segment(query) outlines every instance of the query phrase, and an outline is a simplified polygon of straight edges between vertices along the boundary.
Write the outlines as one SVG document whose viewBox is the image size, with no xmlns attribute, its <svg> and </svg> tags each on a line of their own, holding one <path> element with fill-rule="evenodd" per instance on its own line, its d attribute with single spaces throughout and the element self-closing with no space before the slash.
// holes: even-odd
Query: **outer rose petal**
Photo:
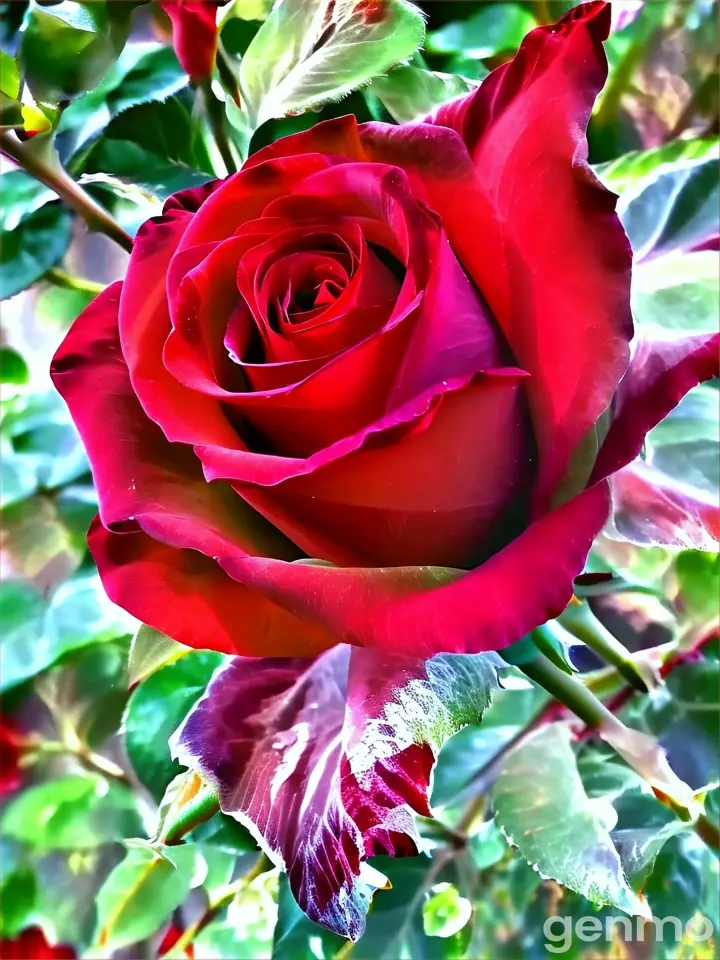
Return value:
<svg viewBox="0 0 720 960">
<path fill-rule="evenodd" d="M 227 576 L 215 561 L 194 550 L 174 548 L 158 542 L 141 531 L 115 534 L 106 530 L 97 517 L 89 530 L 88 542 L 102 579 L 103 585 L 110 599 L 148 625 L 189 646 L 251 656 L 310 656 L 330 647 L 337 641 L 323 628 L 294 616 L 259 594 L 243 587 Z"/>
<path fill-rule="evenodd" d="M 102 293 L 76 321 L 54 359 L 53 374 L 56 386 L 65 397 L 91 458 L 104 524 L 121 532 L 111 532 L 97 519 L 90 530 L 89 542 L 108 596 L 136 617 L 187 645 L 253 655 L 296 653 L 308 655 L 332 645 L 336 639 L 310 622 L 303 622 L 265 598 L 242 587 L 225 574 L 212 556 L 238 557 L 252 553 L 298 557 L 297 549 L 223 483 L 207 483 L 190 448 L 168 442 L 156 425 L 146 417 L 134 395 L 117 338 L 118 283 Z"/>
<path fill-rule="evenodd" d="M 590 482 L 607 477 L 636 458 L 640 453 L 646 434 L 663 419 L 693 387 L 720 374 L 720 333 L 675 339 L 651 341 L 641 340 L 635 345 L 631 364 L 614 399 L 611 426 L 599 452 Z"/>
<path fill-rule="evenodd" d="M 528 391 L 539 452 L 539 471 L 536 506 L 545 509 L 568 466 L 573 448 L 606 408 L 627 365 L 632 326 L 629 302 L 631 249 L 615 212 L 615 197 L 601 185 L 586 165 L 587 147 L 584 132 L 596 94 L 607 77 L 607 62 L 601 45 L 610 28 L 610 5 L 598 1 L 575 7 L 555 25 L 535 29 L 524 40 L 515 59 L 495 70 L 472 95 L 439 108 L 431 120 L 459 131 L 473 156 L 478 176 L 500 219 L 510 275 L 511 303 L 507 314 L 495 313 L 519 364 L 531 374 Z M 462 245 L 449 230 L 451 241 L 462 256 Z M 454 202 L 461 207 L 465 200 L 461 191 Z"/>
<path fill-rule="evenodd" d="M 436 567 L 340 568 L 318 563 L 288 563 L 257 558 L 221 561 L 221 565 L 233 577 L 300 616 L 322 624 L 345 642 L 421 657 L 441 652 L 472 653 L 503 648 L 562 611 L 572 596 L 574 578 L 581 572 L 593 540 L 605 523 L 609 510 L 608 484 L 601 482 L 538 520 L 502 550 L 471 572 Z"/>
<path fill-rule="evenodd" d="M 638 460 L 613 475 L 611 481 L 613 500 L 613 527 L 620 538 L 644 545 L 667 545 L 699 550 L 716 551 L 720 540 L 720 505 L 709 495 L 677 483 Z M 613 531 L 605 531 L 612 536 Z"/>
<path fill-rule="evenodd" d="M 56 388 L 66 400 L 89 455 L 98 492 L 102 520 L 107 528 L 120 530 L 139 525 L 147 533 L 166 543 L 199 550 L 208 555 L 258 553 L 295 559 L 299 552 L 224 484 L 208 484 L 203 477 L 200 465 L 190 448 L 168 442 L 158 427 L 146 417 L 134 394 L 118 341 L 117 317 L 120 282 L 108 287 L 77 319 L 53 359 L 52 374 Z"/>
<path fill-rule="evenodd" d="M 214 0 L 162 0 L 161 5 L 172 21 L 173 33 L 173 45 L 180 64 L 191 79 L 195 81 L 206 79 L 211 75 L 215 62 L 217 43 L 217 6 Z"/>
</svg>

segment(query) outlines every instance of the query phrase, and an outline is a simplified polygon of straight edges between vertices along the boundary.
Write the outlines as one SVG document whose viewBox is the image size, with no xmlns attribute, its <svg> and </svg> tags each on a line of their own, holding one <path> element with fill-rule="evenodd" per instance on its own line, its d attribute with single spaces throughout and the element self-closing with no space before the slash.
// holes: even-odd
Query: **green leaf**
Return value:
<svg viewBox="0 0 720 960">
<path fill-rule="evenodd" d="M 140 186 L 162 199 L 179 190 L 202 185 L 213 178 L 212 166 L 196 123 L 180 100 L 175 97 L 161 103 L 145 103 L 124 112 L 112 120 L 102 136 L 86 151 L 73 158 L 72 168 L 74 173 L 111 175 Z"/>
<path fill-rule="evenodd" d="M 647 185 L 660 173 L 670 171 L 676 166 L 696 160 L 708 158 L 716 154 L 718 142 L 716 138 L 703 138 L 694 140 L 677 140 L 649 150 L 626 153 L 614 160 L 593 166 L 594 172 L 608 188 L 619 194 L 635 189 L 640 185 Z"/>
<path fill-rule="evenodd" d="M 148 847 L 131 847 L 125 858 L 110 874 L 99 891 L 97 899 L 97 945 L 105 951 L 112 952 L 146 939 L 158 931 L 175 909 L 181 905 L 192 887 L 198 865 L 198 851 L 192 846 L 173 848 L 167 859 Z"/>
<path fill-rule="evenodd" d="M 3 536 L 3 558 L 6 576 L 32 581 L 43 592 L 48 593 L 78 568 L 83 550 L 76 549 L 53 501 L 48 497 L 36 496 L 7 507 L 2 512 Z"/>
<path fill-rule="evenodd" d="M 125 639 L 115 642 L 98 642 L 77 652 L 36 680 L 36 689 L 60 724 L 69 725 L 81 741 L 92 748 L 99 747 L 118 730 L 127 698 L 126 670 L 128 645 Z"/>
<path fill-rule="evenodd" d="M 717 212 L 720 201 L 720 187 L 717 176 L 718 151 L 716 147 L 702 159 L 672 163 L 660 167 L 633 189 L 622 194 L 618 203 L 617 211 L 630 240 L 636 261 L 680 250 L 688 250 L 717 235 Z"/>
<path fill-rule="evenodd" d="M 201 823 L 193 829 L 191 835 L 193 842 L 209 844 L 216 848 L 237 854 L 249 853 L 258 849 L 257 843 L 247 829 L 231 817 L 219 812 L 209 819 Z"/>
<path fill-rule="evenodd" d="M 61 587 L 49 602 L 36 587 L 19 580 L 6 580 L 0 584 L 0 691 L 5 691 L 48 668 L 63 655 L 98 641 L 103 641 L 131 632 L 133 620 L 128 615 L 109 601 L 97 576 L 82 574 L 71 579 Z"/>
<path fill-rule="evenodd" d="M 0 383 L 7 384 L 22 385 L 28 382 L 30 374 L 27 364 L 21 355 L 15 350 L 9 347 L 2 346 L 0 349 Z"/>
<path fill-rule="evenodd" d="M 160 668 L 136 687 L 129 700 L 124 720 L 127 752 L 137 776 L 159 801 L 169 783 L 181 770 L 179 764 L 172 760 L 168 743 L 170 737 L 185 717 L 191 707 L 202 695 L 213 672 L 223 661 L 223 655 L 210 652 L 192 651 L 173 664 Z M 149 730 L 153 731 L 152 737 L 147 736 Z"/>
<path fill-rule="evenodd" d="M 128 670 L 128 683 L 131 688 L 145 680 L 163 666 L 167 666 L 189 653 L 192 649 L 143 624 L 138 630 L 133 639 Z"/>
<path fill-rule="evenodd" d="M 15 100 L 19 99 L 21 86 L 21 78 L 19 69 L 15 58 L 2 49 L 0 49 L 0 92 L 8 98 Z"/>
<path fill-rule="evenodd" d="M 668 331 L 690 334 L 714 331 L 717 325 L 717 304 L 720 297 L 720 278 L 717 267 L 717 253 L 712 250 L 688 253 L 674 253 L 637 264 L 633 271 L 631 291 L 633 316 L 638 330 L 651 336 Z"/>
<path fill-rule="evenodd" d="M 68 329 L 71 324 L 94 298 L 95 294 L 88 291 L 68 289 L 56 286 L 47 286 L 38 296 L 35 302 L 34 307 L 37 318 L 42 324 L 52 328 Z"/>
<path fill-rule="evenodd" d="M 716 499 L 720 485 L 720 466 L 717 455 L 717 447 L 720 436 L 720 409 L 718 403 L 718 391 L 711 385 L 700 385 L 691 391 L 665 419 L 649 433 L 646 439 L 646 458 L 653 468 L 673 479 L 706 492 Z"/>
<path fill-rule="evenodd" d="M 493 789 L 492 798 L 497 823 L 530 864 L 544 877 L 554 879 L 595 903 L 609 903 L 632 915 L 647 916 L 647 909 L 630 888 L 623 873 L 619 856 L 612 843 L 608 828 L 615 820 L 614 812 L 608 803 L 590 799 L 585 792 L 571 745 L 571 734 L 567 726 L 553 723 L 530 736 L 507 755 Z"/>
<path fill-rule="evenodd" d="M 0 936 L 11 938 L 15 936 L 26 926 L 35 906 L 37 894 L 37 886 L 34 871 L 28 866 L 20 865 L 7 872 L 3 871 L 2 884 L 0 888 L 0 900 L 2 907 L 0 914 Z"/>
<path fill-rule="evenodd" d="M 514 51 L 527 33 L 535 27 L 535 21 L 531 13 L 519 4 L 515 3 L 483 4 L 478 12 L 467 19 L 451 22 L 428 35 L 427 49 L 430 53 L 443 54 L 460 53 L 468 57 L 480 59 L 489 58 L 502 51 Z"/>
<path fill-rule="evenodd" d="M 279 884 L 278 901 L 278 919 L 275 929 L 272 956 L 272 960 L 330 960 L 348 943 L 345 939 L 313 922 L 306 916 L 297 904 L 290 890 L 286 875 L 281 875 Z"/>
<path fill-rule="evenodd" d="M 12 129 L 24 127 L 24 119 L 22 110 L 22 106 L 18 101 L 8 97 L 0 90 L 0 129 Z"/>
<path fill-rule="evenodd" d="M 658 736 L 678 774 L 697 790 L 720 781 L 720 760 L 716 746 L 720 740 L 720 667 L 717 660 L 705 659 L 676 666 L 666 679 L 666 686 L 644 705 L 641 721 L 645 729 Z"/>
<path fill-rule="evenodd" d="M 107 126 L 113 118 L 123 112 L 141 104 L 156 101 L 163 101 L 177 93 L 187 85 L 188 79 L 171 47 L 159 47 L 155 44 L 133 43 L 126 47 L 106 77 L 94 90 L 72 102 L 63 113 L 58 129 L 59 133 L 72 136 L 72 153 L 74 153 Z"/>
<path fill-rule="evenodd" d="M 271 118 L 315 108 L 326 102 L 339 99 L 413 54 L 424 40 L 424 24 L 421 12 L 406 0 L 387 0 L 382 4 L 370 4 L 358 0 L 285 0 L 275 6 L 248 48 L 240 67 L 240 81 L 252 127 L 256 127 Z"/>
<path fill-rule="evenodd" d="M 475 789 L 473 782 L 480 771 L 497 752 L 534 716 L 546 697 L 538 688 L 524 681 L 522 688 L 504 689 L 495 692 L 493 701 L 484 716 L 481 724 L 471 724 L 449 739 L 442 749 L 434 772 L 431 807 L 458 808 L 468 792 Z M 446 809 L 442 817 L 447 818 L 448 814 Z"/>
<path fill-rule="evenodd" d="M 34 182 L 19 170 L 0 175 L 0 194 L 2 198 L 2 209 L 0 213 L 0 299 L 6 299 L 20 292 L 36 281 L 62 258 L 69 245 L 71 233 L 71 214 L 58 203 L 47 203 L 55 195 L 45 187 Z"/>
<path fill-rule="evenodd" d="M 402 65 L 394 68 L 386 75 L 376 78 L 369 89 L 378 97 L 396 122 L 403 123 L 420 120 L 442 104 L 471 91 L 476 85 L 463 77 L 453 74 L 432 72 L 412 65 Z"/>
<path fill-rule="evenodd" d="M 142 833 L 142 826 L 133 793 L 126 787 L 89 774 L 76 774 L 48 781 L 28 788 L 11 800 L 0 819 L 0 834 L 24 842 L 37 854 L 58 850 L 94 848 L 106 842 Z"/>
<path fill-rule="evenodd" d="M 469 840 L 469 851 L 473 862 L 477 870 L 486 870 L 504 858 L 508 851 L 508 843 L 493 818 L 481 823 L 473 832 Z"/>
<path fill-rule="evenodd" d="M 713 864 L 717 868 L 717 859 L 692 832 L 672 837 L 658 854 L 651 874 L 644 886 L 644 891 L 654 915 L 660 917 L 677 917 L 683 927 L 697 912 L 702 900 L 703 888 L 709 879 L 709 901 L 717 912 L 718 894 L 717 872 L 706 879 L 709 865 Z"/>
<path fill-rule="evenodd" d="M 701 623 L 711 623 L 718 617 L 718 604 L 717 599 L 720 594 L 720 554 L 712 554 L 689 550 L 679 554 L 675 563 L 675 570 L 678 582 L 679 600 L 683 614 L 691 620 Z"/>
<path fill-rule="evenodd" d="M 457 887 L 450 883 L 442 883 L 435 886 L 430 897 L 423 903 L 423 922 L 424 932 L 429 936 L 444 938 L 453 937 L 466 927 L 471 918 L 472 912 L 472 906 L 469 900 L 461 895 Z"/>
<path fill-rule="evenodd" d="M 46 7 L 32 0 L 25 17 L 19 56 L 29 88 L 37 100 L 54 102 L 72 98 L 95 86 L 106 74 L 121 52 L 129 34 L 132 11 L 136 4 L 131 2 L 113 3 L 97 0 L 83 3 L 66 0 Z"/>
</svg>

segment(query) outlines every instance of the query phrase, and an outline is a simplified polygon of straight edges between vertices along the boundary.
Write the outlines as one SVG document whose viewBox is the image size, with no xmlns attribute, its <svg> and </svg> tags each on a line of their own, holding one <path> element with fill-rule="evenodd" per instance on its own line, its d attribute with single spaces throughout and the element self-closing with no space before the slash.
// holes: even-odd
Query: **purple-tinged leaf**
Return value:
<svg viewBox="0 0 720 960">
<path fill-rule="evenodd" d="M 295 899 L 311 919 L 355 941 L 362 933 L 370 900 L 379 883 L 363 861 L 378 852 L 402 857 L 419 852 L 413 814 L 430 815 L 428 800 L 434 762 L 444 741 L 467 723 L 478 723 L 496 685 L 494 659 L 487 655 L 441 655 L 424 661 L 339 645 L 313 660 L 232 658 L 216 672 L 205 693 L 174 736 L 173 751 L 180 762 L 197 771 L 216 788 L 223 811 L 246 825 L 272 860 L 286 870 Z"/>
<path fill-rule="evenodd" d="M 633 464 L 616 473 L 612 478 L 614 509 L 612 525 L 606 532 L 609 536 L 642 545 L 665 545 L 716 552 L 720 538 L 720 507 L 712 495 L 675 480 L 637 460 Z"/>
</svg>

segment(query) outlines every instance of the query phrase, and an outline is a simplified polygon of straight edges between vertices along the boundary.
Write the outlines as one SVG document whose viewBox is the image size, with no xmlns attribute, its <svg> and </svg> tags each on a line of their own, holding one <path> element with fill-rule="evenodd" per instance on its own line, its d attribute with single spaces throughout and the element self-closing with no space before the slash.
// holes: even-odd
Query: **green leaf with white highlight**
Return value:
<svg viewBox="0 0 720 960">
<path fill-rule="evenodd" d="M 496 822 L 529 863 L 544 877 L 553 879 L 597 903 L 608 903 L 631 915 L 649 916 L 648 908 L 631 889 L 623 872 L 619 855 L 609 835 L 616 818 L 611 804 L 603 800 L 591 800 L 585 792 L 571 745 L 571 731 L 566 725 L 552 724 L 531 735 L 507 755 L 492 793 Z"/>
<path fill-rule="evenodd" d="M 316 108 L 327 102 L 339 99 L 413 54 L 424 41 L 424 21 L 421 12 L 406 0 L 279 0 L 249 46 L 240 66 L 240 82 L 251 125 L 255 127 L 269 119 Z"/>
<path fill-rule="evenodd" d="M 381 101 L 396 122 L 403 123 L 418 121 L 422 119 L 443 103 L 469 93 L 478 84 L 459 75 L 431 71 L 412 65 L 401 65 L 392 69 L 387 75 L 376 78 L 370 89 Z"/>
</svg>

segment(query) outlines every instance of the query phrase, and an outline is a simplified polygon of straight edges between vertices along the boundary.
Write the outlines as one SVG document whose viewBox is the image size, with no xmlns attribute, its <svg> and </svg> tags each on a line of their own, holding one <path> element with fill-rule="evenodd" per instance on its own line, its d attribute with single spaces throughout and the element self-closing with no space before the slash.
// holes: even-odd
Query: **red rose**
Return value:
<svg viewBox="0 0 720 960">
<path fill-rule="evenodd" d="M 22 779 L 20 767 L 20 761 L 23 751 L 25 740 L 23 735 L 7 717 L 0 715 L 0 798 L 14 791 L 20 786 Z"/>
<path fill-rule="evenodd" d="M 420 655 L 501 648 L 562 610 L 609 510 L 608 476 L 638 455 L 645 434 L 692 386 L 718 368 L 710 339 L 677 340 L 659 352 L 640 349 L 629 370 L 631 253 L 609 194 L 587 168 L 584 129 L 607 68 L 601 42 L 609 30 L 610 7 L 597 1 L 574 9 L 556 25 L 532 31 L 513 60 L 494 71 L 474 94 L 443 107 L 426 123 L 397 127 L 343 117 L 282 140 L 254 155 L 234 177 L 176 195 L 138 234 L 125 281 L 108 288 L 78 319 L 55 358 L 53 373 L 89 449 L 101 510 L 90 531 L 90 544 L 109 596 L 137 617 L 186 644 L 252 655 L 308 654 L 342 641 Z"/>
<path fill-rule="evenodd" d="M 0 960 L 74 960 L 77 955 L 73 947 L 63 944 L 53 945 L 49 944 L 42 929 L 36 926 L 25 928 L 17 937 L 10 939 L 0 939 Z"/>
<path fill-rule="evenodd" d="M 215 0 L 161 0 L 161 6 L 172 22 L 173 38 L 173 47 L 182 67 L 191 79 L 195 81 L 204 80 L 210 76 L 214 67 L 217 48 L 217 12 L 218 6 Z"/>
</svg>

